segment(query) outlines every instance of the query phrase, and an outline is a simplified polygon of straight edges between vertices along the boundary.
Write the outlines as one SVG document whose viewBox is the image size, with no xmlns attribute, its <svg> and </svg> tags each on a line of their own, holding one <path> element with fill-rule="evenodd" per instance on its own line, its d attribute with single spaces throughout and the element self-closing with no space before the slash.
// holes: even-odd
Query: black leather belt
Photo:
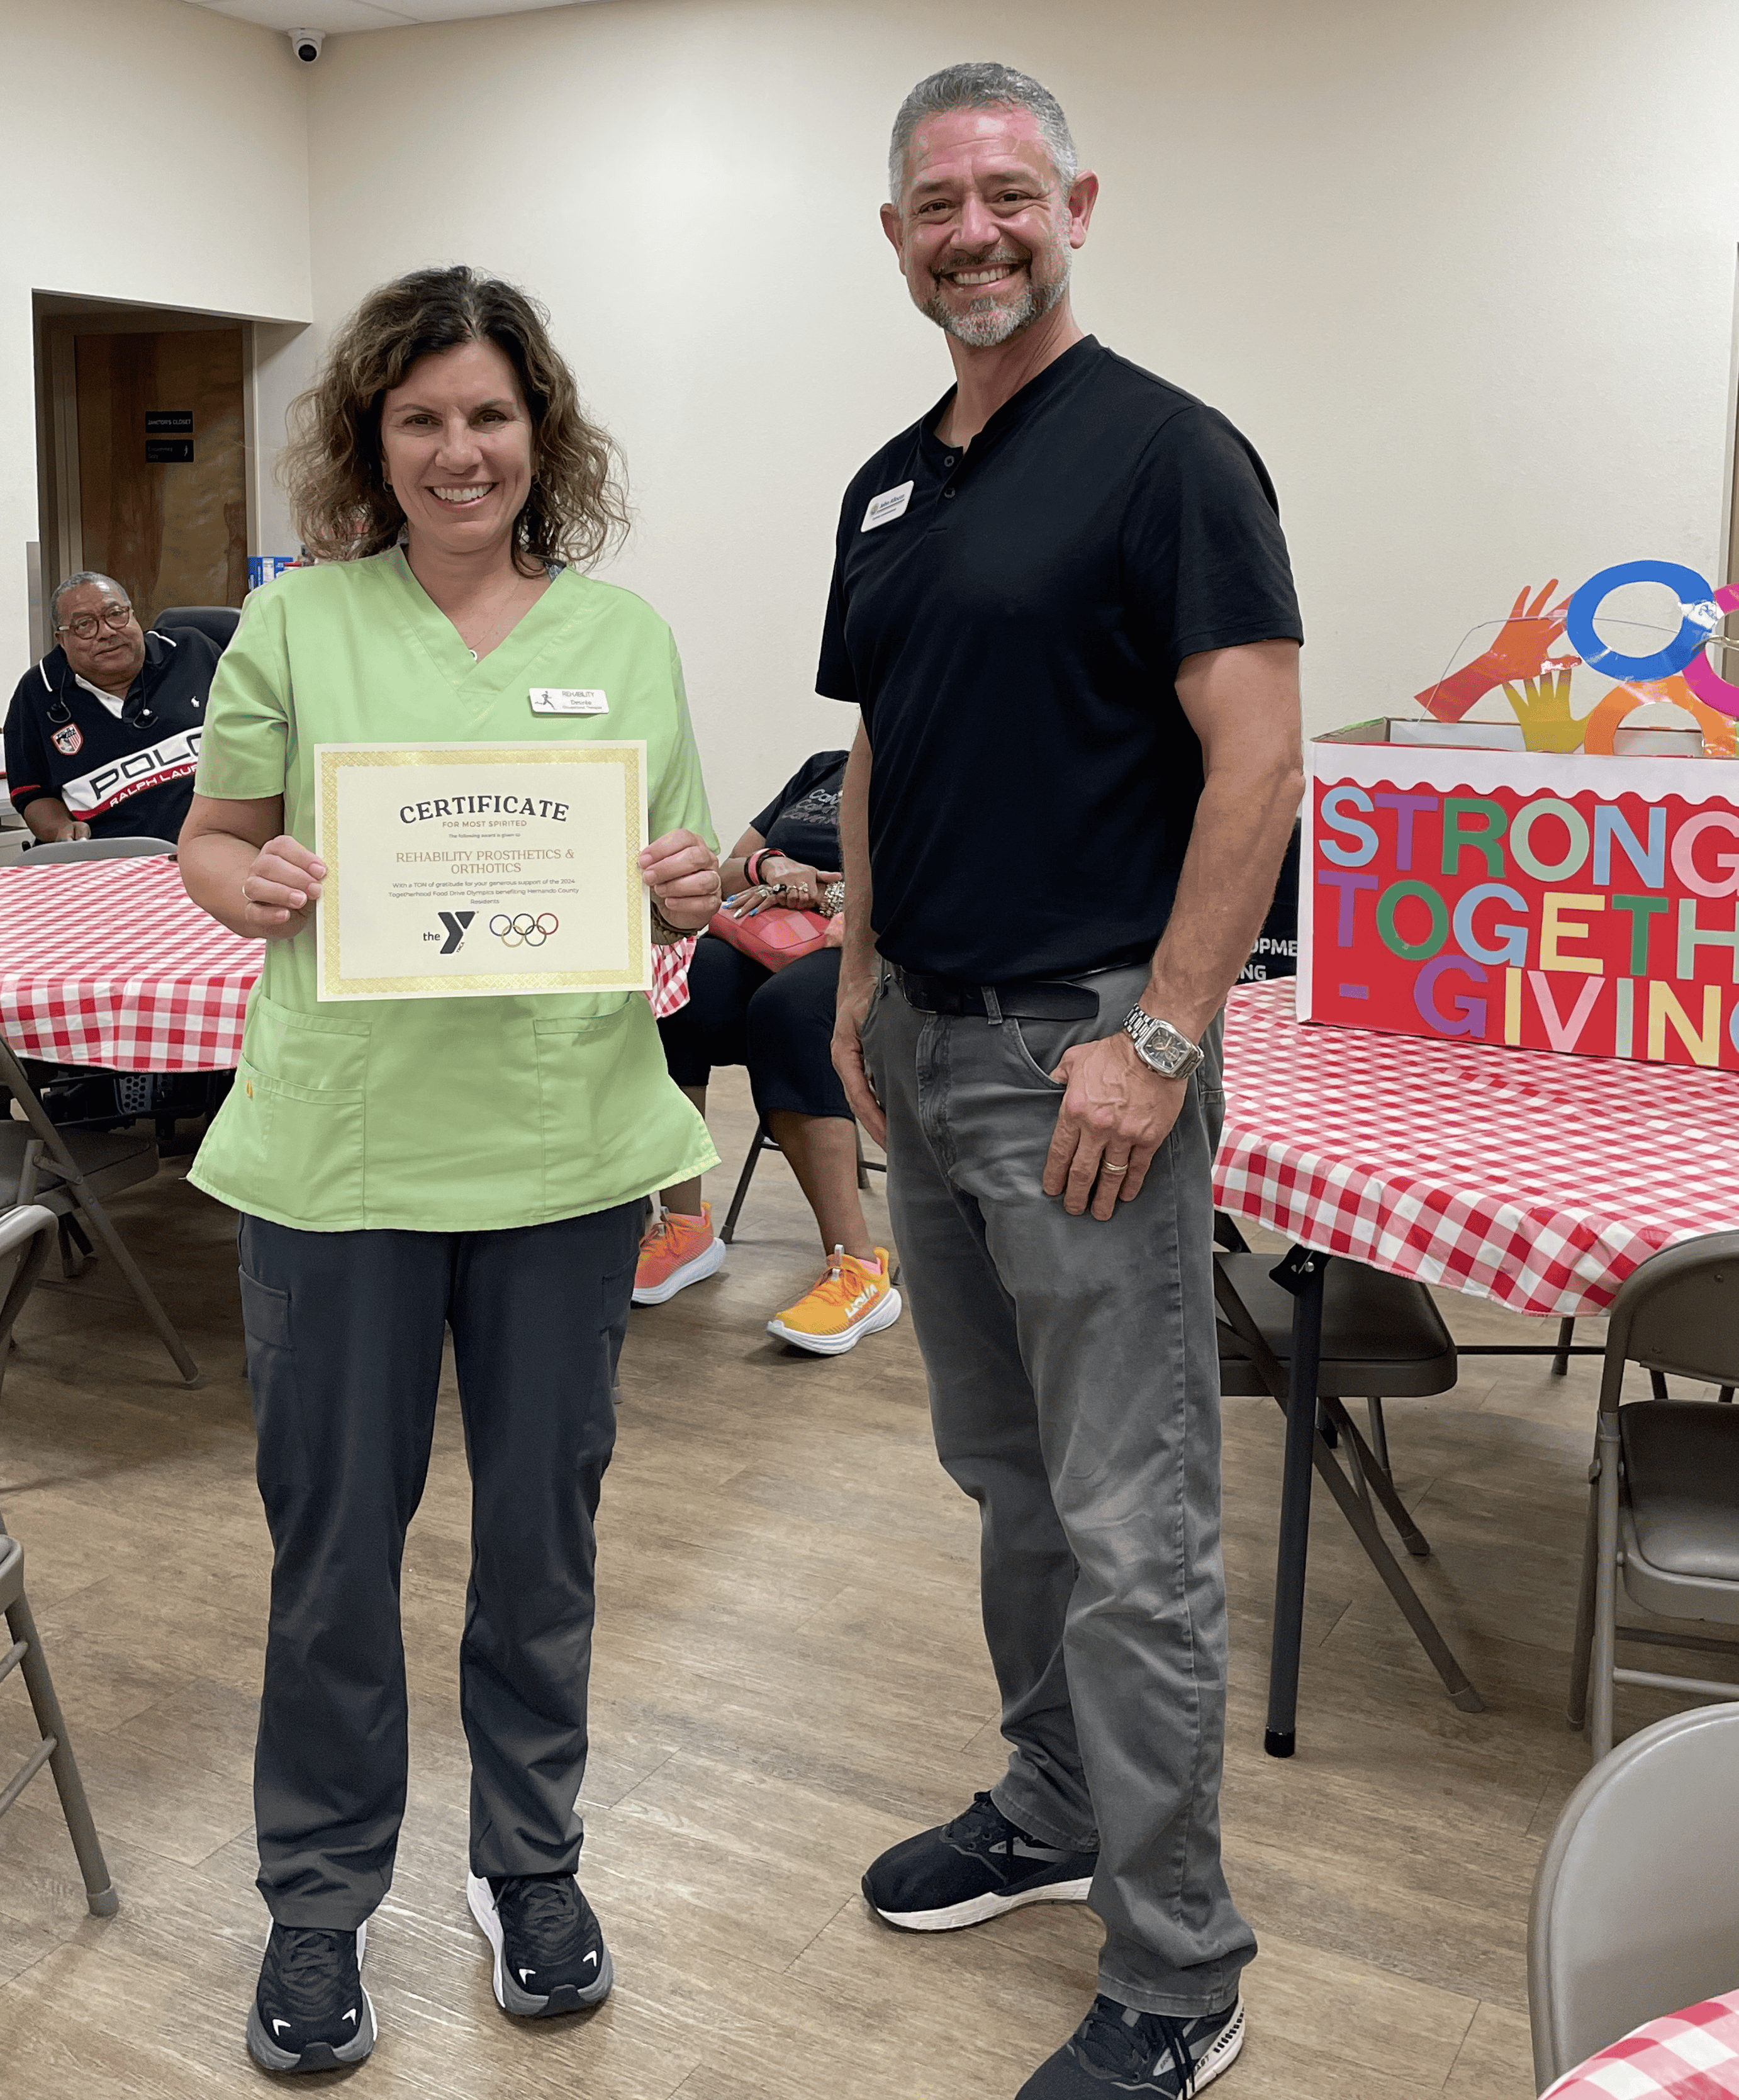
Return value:
<svg viewBox="0 0 1739 2100">
<path fill-rule="evenodd" d="M 1095 1017 L 1100 1009 L 1098 995 L 1086 983 L 1066 980 L 1035 979 L 1018 980 L 993 986 L 974 986 L 952 978 L 909 971 L 890 964 L 889 976 L 910 1005 L 918 1010 L 950 1016 L 988 1016 L 993 1010 L 987 993 L 994 999 L 994 1011 L 1013 1018 L 1058 1021 Z"/>
</svg>

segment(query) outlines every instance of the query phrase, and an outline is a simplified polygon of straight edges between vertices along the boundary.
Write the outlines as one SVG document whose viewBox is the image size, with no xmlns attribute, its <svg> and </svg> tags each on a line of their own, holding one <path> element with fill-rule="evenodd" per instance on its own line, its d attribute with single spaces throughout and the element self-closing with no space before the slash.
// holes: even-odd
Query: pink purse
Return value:
<svg viewBox="0 0 1739 2100">
<path fill-rule="evenodd" d="M 753 915 L 736 920 L 728 908 L 720 907 L 709 923 L 709 932 L 770 971 L 777 972 L 792 961 L 826 946 L 832 920 L 820 912 L 770 904 L 763 904 Z"/>
</svg>

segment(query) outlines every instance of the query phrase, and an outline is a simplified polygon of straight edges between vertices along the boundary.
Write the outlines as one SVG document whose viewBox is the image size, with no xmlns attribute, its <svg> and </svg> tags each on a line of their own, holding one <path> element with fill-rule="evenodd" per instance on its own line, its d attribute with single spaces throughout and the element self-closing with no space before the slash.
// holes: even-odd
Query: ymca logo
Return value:
<svg viewBox="0 0 1739 2100">
<path fill-rule="evenodd" d="M 437 913 L 445 935 L 426 932 L 422 938 L 425 942 L 442 942 L 438 952 L 443 956 L 452 955 L 461 947 L 465 933 L 475 915 L 474 911 L 442 911 Z"/>
</svg>

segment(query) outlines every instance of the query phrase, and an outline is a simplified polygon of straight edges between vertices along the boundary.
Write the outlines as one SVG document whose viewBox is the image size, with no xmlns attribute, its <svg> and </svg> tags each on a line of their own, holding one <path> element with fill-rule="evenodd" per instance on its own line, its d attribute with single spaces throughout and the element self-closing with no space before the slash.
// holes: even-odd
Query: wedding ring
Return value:
<svg viewBox="0 0 1739 2100">
<path fill-rule="evenodd" d="M 1107 1175 L 1121 1175 L 1128 1171 L 1127 1162 L 1120 1165 L 1102 1162 L 1100 1171 Z"/>
</svg>

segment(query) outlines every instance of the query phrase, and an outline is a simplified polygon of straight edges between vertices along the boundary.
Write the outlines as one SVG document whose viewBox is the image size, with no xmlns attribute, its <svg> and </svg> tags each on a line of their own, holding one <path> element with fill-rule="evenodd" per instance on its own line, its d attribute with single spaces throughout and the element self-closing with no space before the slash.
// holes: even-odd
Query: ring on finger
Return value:
<svg viewBox="0 0 1739 2100">
<path fill-rule="evenodd" d="M 1128 1171 L 1128 1162 L 1120 1164 L 1106 1162 L 1101 1162 L 1100 1172 L 1108 1175 L 1120 1176 Z"/>
</svg>

